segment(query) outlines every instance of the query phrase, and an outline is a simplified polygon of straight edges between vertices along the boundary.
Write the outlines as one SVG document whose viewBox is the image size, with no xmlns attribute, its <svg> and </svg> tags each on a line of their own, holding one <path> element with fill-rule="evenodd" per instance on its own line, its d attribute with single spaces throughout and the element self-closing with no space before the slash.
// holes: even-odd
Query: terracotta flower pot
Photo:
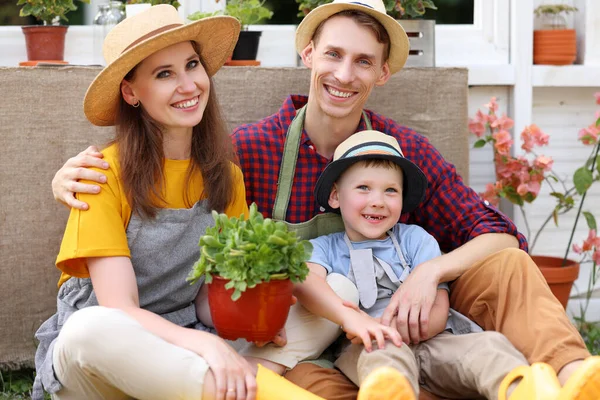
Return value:
<svg viewBox="0 0 600 400">
<path fill-rule="evenodd" d="M 215 329 L 220 337 L 231 340 L 242 338 L 254 342 L 271 340 L 283 327 L 286 322 L 292 299 L 293 284 L 289 279 L 283 280 L 273 280 L 259 284 L 254 288 L 246 290 L 237 301 L 231 300 L 234 289 L 225 289 L 225 285 L 229 280 L 213 275 L 213 280 L 208 286 L 208 297 L 210 310 Z"/>
<path fill-rule="evenodd" d="M 64 60 L 64 53 L 65 37 L 68 26 L 61 25 L 39 26 L 22 26 L 22 30 L 25 36 L 26 45 L 28 60 L 33 61 L 41 60 L 48 61 L 60 61 Z"/>
<path fill-rule="evenodd" d="M 538 30 L 534 31 L 534 49 L 533 58 L 535 64 L 564 65 L 572 64 L 576 58 L 576 32 L 572 29 L 557 29 L 555 30 Z"/>
<path fill-rule="evenodd" d="M 572 260 L 567 260 L 565 266 L 562 266 L 563 262 L 563 257 L 539 256 L 531 256 L 533 260 L 538 266 L 546 280 L 552 292 L 565 309 L 569 298 L 572 286 L 579 274 L 580 264 Z"/>
</svg>

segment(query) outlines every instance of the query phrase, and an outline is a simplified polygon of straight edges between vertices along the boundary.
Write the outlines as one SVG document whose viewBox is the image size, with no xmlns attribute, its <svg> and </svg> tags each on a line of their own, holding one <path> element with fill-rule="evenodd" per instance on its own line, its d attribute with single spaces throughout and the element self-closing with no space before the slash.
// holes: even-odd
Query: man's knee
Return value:
<svg viewBox="0 0 600 400">
<path fill-rule="evenodd" d="M 489 256 L 479 264 L 477 272 L 481 272 L 493 278 L 495 276 L 501 277 L 520 276 L 527 274 L 537 267 L 529 255 L 523 250 L 515 248 L 506 248 L 495 253 Z"/>
<path fill-rule="evenodd" d="M 347 301 L 349 301 L 355 304 L 358 304 L 359 298 L 358 290 L 355 284 L 348 278 L 340 274 L 332 273 L 327 275 L 326 281 L 335 293 L 341 298 Z"/>
</svg>

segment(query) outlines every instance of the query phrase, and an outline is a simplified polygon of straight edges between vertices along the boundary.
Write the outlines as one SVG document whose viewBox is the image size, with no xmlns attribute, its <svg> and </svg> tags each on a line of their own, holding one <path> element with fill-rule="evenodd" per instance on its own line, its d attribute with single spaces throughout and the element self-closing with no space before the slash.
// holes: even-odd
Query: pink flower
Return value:
<svg viewBox="0 0 600 400">
<path fill-rule="evenodd" d="M 599 248 L 600 246 L 600 238 L 596 236 L 596 231 L 593 229 L 591 229 L 588 234 L 588 238 L 584 240 L 582 248 L 583 252 L 586 252 L 591 250 L 595 248 Z"/>
<path fill-rule="evenodd" d="M 490 126 L 495 129 L 503 130 L 507 130 L 511 129 L 514 125 L 514 121 L 510 118 L 505 115 L 507 114 L 503 114 L 502 117 L 498 118 L 491 123 Z"/>
<path fill-rule="evenodd" d="M 585 145 L 596 144 L 598 140 L 598 136 L 600 132 L 600 128 L 599 128 L 594 124 L 586 128 L 584 128 L 579 131 L 578 138 Z"/>
<path fill-rule="evenodd" d="M 583 252 L 583 250 L 581 246 L 577 244 L 573 244 L 572 248 L 574 253 L 578 254 L 582 254 Z"/>
<path fill-rule="evenodd" d="M 553 163 L 553 159 L 550 157 L 544 156 L 542 155 L 537 157 L 534 161 L 534 166 L 544 172 L 550 171 L 552 167 Z"/>
<path fill-rule="evenodd" d="M 595 265 L 600 265 L 600 247 L 597 247 L 595 252 L 593 253 L 592 260 L 597 264 Z"/>
<path fill-rule="evenodd" d="M 495 132 L 492 136 L 495 142 L 494 146 L 499 155 L 509 155 L 510 151 L 510 147 L 512 146 L 513 142 L 509 132 L 505 130 L 500 130 L 502 131 Z"/>
<path fill-rule="evenodd" d="M 498 105 L 496 101 L 496 97 L 492 97 L 489 103 L 485 105 L 486 109 L 487 107 L 491 113 L 495 113 L 498 109 Z"/>
<path fill-rule="evenodd" d="M 485 192 L 480 194 L 481 198 L 485 200 L 486 200 L 491 204 L 496 207 L 498 207 L 499 203 L 499 193 L 501 190 L 501 184 L 498 182 L 495 183 L 497 184 L 493 184 L 489 183 L 486 185 Z"/>
<path fill-rule="evenodd" d="M 533 124 L 526 127 L 521 134 L 521 138 L 523 141 L 522 149 L 527 152 L 531 152 L 534 146 L 540 146 L 547 145 L 549 141 L 549 135 L 545 134 L 541 131 L 537 125 Z"/>
<path fill-rule="evenodd" d="M 594 95 L 596 99 L 596 104 L 600 104 L 600 92 L 596 92 Z"/>
</svg>

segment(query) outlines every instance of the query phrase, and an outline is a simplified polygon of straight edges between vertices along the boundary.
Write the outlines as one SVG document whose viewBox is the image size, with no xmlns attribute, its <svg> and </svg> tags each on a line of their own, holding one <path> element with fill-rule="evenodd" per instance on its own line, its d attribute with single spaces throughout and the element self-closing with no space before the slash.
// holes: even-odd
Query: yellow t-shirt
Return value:
<svg viewBox="0 0 600 400">
<path fill-rule="evenodd" d="M 101 185 L 100 194 L 79 194 L 78 198 L 90 205 L 87 211 L 72 209 L 66 227 L 60 250 L 55 265 L 63 272 L 59 281 L 59 286 L 71 277 L 88 278 L 89 274 L 86 262 L 86 257 L 130 256 L 126 235 L 126 231 L 132 212 L 126 197 L 120 175 L 116 144 L 103 150 L 104 158 L 111 167 L 107 170 L 98 170 L 107 176 L 107 182 Z M 162 195 L 166 202 L 165 208 L 187 208 L 184 189 L 186 182 L 187 170 L 190 160 L 171 160 L 167 159 L 164 166 L 165 188 Z M 224 212 L 229 216 L 240 216 L 243 212 L 247 217 L 249 213 L 245 195 L 245 189 L 241 170 L 234 164 L 234 193 L 233 201 Z M 201 173 L 196 170 L 188 187 L 188 194 L 191 205 L 202 199 L 203 181 Z"/>
</svg>

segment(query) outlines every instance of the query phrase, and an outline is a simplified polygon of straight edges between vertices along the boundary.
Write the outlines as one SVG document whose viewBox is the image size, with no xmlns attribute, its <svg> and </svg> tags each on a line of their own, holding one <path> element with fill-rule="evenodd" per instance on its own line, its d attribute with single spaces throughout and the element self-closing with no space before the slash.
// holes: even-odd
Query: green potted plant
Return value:
<svg viewBox="0 0 600 400">
<path fill-rule="evenodd" d="M 207 17 L 222 14 L 234 17 L 240 21 L 242 28 L 238 41 L 232 55 L 232 60 L 247 61 L 251 61 L 256 60 L 260 39 L 262 31 L 249 31 L 247 26 L 257 24 L 262 21 L 270 19 L 274 13 L 264 6 L 265 0 L 228 0 L 224 12 L 217 11 L 213 13 L 196 12 L 188 16 L 188 20 L 196 20 Z M 245 62 L 237 62 L 232 65 L 241 65 Z M 255 62 L 249 62 L 248 65 L 259 65 Z"/>
<path fill-rule="evenodd" d="M 60 21 L 68 21 L 66 13 L 78 9 L 72 0 L 18 0 L 17 5 L 22 6 L 20 13 L 21 17 L 32 16 L 43 25 L 22 26 L 22 30 L 25 36 L 28 59 L 30 61 L 47 61 L 60 62 L 64 60 L 64 49 L 65 37 L 68 26 L 64 25 L 60 25 Z M 85 3 L 89 3 L 89 0 L 79 0 Z"/>
<path fill-rule="evenodd" d="M 596 114 L 592 124 L 580 130 L 578 138 L 583 144 L 592 147 L 589 158 L 574 171 L 571 184 L 552 170 L 553 162 L 552 158 L 536 154 L 534 148 L 548 144 L 549 137 L 535 125 L 526 126 L 521 134 L 523 155 L 518 156 L 510 155 L 513 142 L 510 132 L 514 122 L 505 115 L 499 117 L 496 113 L 498 106 L 494 97 L 486 106 L 487 113 L 480 111 L 469 122 L 469 130 L 479 138 L 474 145 L 477 149 L 488 144 L 493 146 L 493 150 L 497 181 L 493 184 L 488 184 L 482 198 L 497 206 L 501 197 L 518 206 L 523 216 L 530 254 L 534 252 L 540 235 L 552 220 L 557 227 L 561 216 L 576 209 L 575 219 L 568 242 L 564 248 L 564 257 L 532 256 L 540 268 L 555 295 L 565 307 L 574 281 L 578 276 L 580 263 L 592 263 L 586 303 L 581 311 L 583 316 L 598 276 L 598 267 L 600 263 L 600 239 L 597 235 L 596 220 L 592 212 L 582 210 L 587 193 L 593 183 L 600 180 L 600 112 Z M 543 183 L 549 186 L 552 195 L 556 200 L 556 204 L 549 212 L 541 226 L 533 233 L 528 221 L 524 206 L 535 201 Z M 581 245 L 577 244 L 571 247 L 580 216 L 585 218 L 589 231 L 588 237 Z M 570 250 L 582 256 L 579 261 L 568 260 Z M 600 105 L 600 91 L 596 96 L 596 103 Z"/>
<path fill-rule="evenodd" d="M 437 8 L 432 0 L 382 0 L 384 6 L 388 15 L 398 20 L 407 33 L 410 43 L 410 51 L 406 66 L 435 66 L 435 20 L 426 20 L 422 19 L 427 9 L 432 9 L 436 10 Z M 334 0 L 295 0 L 299 5 L 299 12 L 298 16 L 303 17 L 315 8 L 321 5 L 330 3 Z"/>
<path fill-rule="evenodd" d="M 571 64 L 575 61 L 577 52 L 576 45 L 576 31 L 567 27 L 566 15 L 570 13 L 578 11 L 577 7 L 563 4 L 546 5 L 544 4 L 537 7 L 534 12 L 537 19 L 536 23 L 541 28 L 534 30 L 534 64 L 567 65 Z"/>
<path fill-rule="evenodd" d="M 265 218 L 258 212 L 256 204 L 250 206 L 249 219 L 230 217 L 213 211 L 215 225 L 207 229 L 205 235 L 200 238 L 199 245 L 201 249 L 200 257 L 190 273 L 188 280 L 195 283 L 203 276 L 208 287 L 209 305 L 214 325 L 220 337 L 232 340 L 239 338 L 257 342 L 271 340 L 284 326 L 292 300 L 293 283 L 303 281 L 309 272 L 305 261 L 310 257 L 312 246 L 308 241 L 299 239 L 294 232 L 289 232 L 284 222 L 276 222 L 269 218 Z"/>
<path fill-rule="evenodd" d="M 139 13 L 147 9 L 152 6 L 160 4 L 167 4 L 171 5 L 177 9 L 181 6 L 178 0 L 127 0 L 125 9 L 126 11 L 126 16 L 130 17 Z"/>
</svg>

